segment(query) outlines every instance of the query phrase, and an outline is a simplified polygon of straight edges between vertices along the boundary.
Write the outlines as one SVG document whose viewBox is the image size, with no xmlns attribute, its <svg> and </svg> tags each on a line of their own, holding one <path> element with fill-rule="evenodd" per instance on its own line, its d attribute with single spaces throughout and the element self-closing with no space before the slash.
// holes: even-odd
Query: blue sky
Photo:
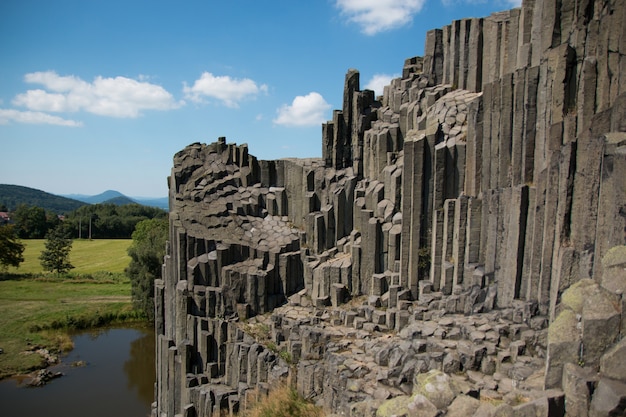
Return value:
<svg viewBox="0 0 626 417">
<path fill-rule="evenodd" d="M 349 67 L 360 70 L 361 87 L 381 92 L 381 86 L 401 73 L 404 58 L 423 54 L 425 32 L 464 17 L 480 17 L 516 6 L 510 0 L 266 0 L 195 1 L 187 0 L 1 0 L 0 11 L 0 183 L 22 185 L 57 194 L 96 194 L 111 188 L 130 196 L 159 197 L 167 195 L 167 182 L 174 154 L 192 142 L 212 142 L 225 135 L 228 142 L 248 143 L 250 153 L 261 159 L 321 156 L 321 123 L 332 118 L 332 110 L 341 107 L 344 76 Z"/>
</svg>

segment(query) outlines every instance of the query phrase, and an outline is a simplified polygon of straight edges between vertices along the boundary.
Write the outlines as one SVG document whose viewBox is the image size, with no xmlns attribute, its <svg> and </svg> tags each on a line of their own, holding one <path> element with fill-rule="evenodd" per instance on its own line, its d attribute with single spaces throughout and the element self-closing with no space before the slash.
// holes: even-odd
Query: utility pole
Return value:
<svg viewBox="0 0 626 417">
<path fill-rule="evenodd" d="M 92 219 L 90 214 L 89 223 L 89 238 L 90 242 L 92 238 L 91 236 L 91 232 L 92 228 L 91 227 L 92 223 Z"/>
<path fill-rule="evenodd" d="M 82 231 L 82 217 L 80 217 L 79 220 L 79 230 L 78 239 L 81 239 Z"/>
</svg>

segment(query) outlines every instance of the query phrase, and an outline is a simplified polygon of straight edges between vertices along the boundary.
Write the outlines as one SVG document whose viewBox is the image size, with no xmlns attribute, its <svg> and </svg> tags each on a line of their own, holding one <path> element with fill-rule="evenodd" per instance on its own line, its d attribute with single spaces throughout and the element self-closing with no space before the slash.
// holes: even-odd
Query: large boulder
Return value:
<svg viewBox="0 0 626 417">
<path fill-rule="evenodd" d="M 584 303 L 587 298 L 597 287 L 597 283 L 591 279 L 586 278 L 578 281 L 569 287 L 561 296 L 561 305 L 563 308 L 567 308 L 578 314 L 582 314 Z"/>
<path fill-rule="evenodd" d="M 550 326 L 548 332 L 548 341 L 546 363 L 546 370 L 544 384 L 545 388 L 552 388 L 559 387 L 561 383 L 563 367 L 566 363 L 577 363 L 579 359 L 580 347 L 580 330 L 577 328 L 579 323 L 575 312 L 570 309 L 564 309 L 557 317 Z"/>
<path fill-rule="evenodd" d="M 465 395 L 458 395 L 448 407 L 446 417 L 461 417 L 472 416 L 480 406 L 480 401 L 475 398 Z"/>
<path fill-rule="evenodd" d="M 620 298 L 619 296 L 600 286 L 596 286 L 594 290 L 589 294 L 584 303 L 582 313 L 582 341 L 583 343 L 582 358 L 585 364 L 591 366 L 598 366 L 601 357 L 604 353 L 606 349 L 612 345 L 618 337 L 621 323 L 621 313 Z"/>
<path fill-rule="evenodd" d="M 438 411 L 435 405 L 422 395 L 418 394 L 414 394 L 411 399 L 407 406 L 409 412 L 407 417 L 434 417 L 438 415 Z"/>
<path fill-rule="evenodd" d="M 626 245 L 612 247 L 602 259 L 602 270 L 601 285 L 609 291 L 622 294 L 626 293 Z"/>
<path fill-rule="evenodd" d="M 405 395 L 401 395 L 387 400 L 380 405 L 376 412 L 376 417 L 387 417 L 398 416 L 396 417 L 408 416 L 408 409 L 407 407 L 411 397 Z"/>
<path fill-rule="evenodd" d="M 438 370 L 431 370 L 430 372 L 417 374 L 414 381 L 414 393 L 422 395 L 426 398 L 438 409 L 444 409 L 453 401 L 457 393 L 453 390 L 453 382 L 448 375 Z"/>
<path fill-rule="evenodd" d="M 622 300 L 621 307 L 622 314 L 620 331 L 623 338 L 626 333 L 626 297 L 623 296 L 626 294 L 626 245 L 611 248 L 602 259 L 602 270 L 601 285 L 608 290 L 616 294 L 621 295 Z"/>
<path fill-rule="evenodd" d="M 626 415 L 626 383 L 605 378 L 601 378 L 595 391 L 591 403 L 589 415 L 591 417 L 607 417 L 622 416 Z"/>
<path fill-rule="evenodd" d="M 566 400 L 566 410 L 568 417 L 587 417 L 592 393 L 596 379 L 595 373 L 588 369 L 583 368 L 573 363 L 568 363 L 564 365 L 563 373 L 562 388 L 564 392 Z"/>
<path fill-rule="evenodd" d="M 419 394 L 415 394 L 411 396 L 402 395 L 388 400 L 382 403 L 376 412 L 376 417 L 433 417 L 437 416 L 438 412 L 437 408 L 425 397 Z"/>
<path fill-rule="evenodd" d="M 600 372 L 605 377 L 626 382 L 626 337 L 616 344 L 605 353 L 600 360 Z"/>
</svg>

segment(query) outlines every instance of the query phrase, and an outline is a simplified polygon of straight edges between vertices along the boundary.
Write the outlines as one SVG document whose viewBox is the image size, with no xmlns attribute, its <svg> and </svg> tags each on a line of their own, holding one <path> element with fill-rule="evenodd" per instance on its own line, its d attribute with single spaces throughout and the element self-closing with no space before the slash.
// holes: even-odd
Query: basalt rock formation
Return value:
<svg viewBox="0 0 626 417">
<path fill-rule="evenodd" d="M 249 154 L 247 146 L 227 143 L 224 137 L 209 145 L 194 143 L 175 155 L 170 182 L 170 239 L 161 279 L 155 283 L 157 354 L 156 416 L 213 416 L 236 412 L 284 381 L 331 413 L 354 416 L 517 415 L 557 416 L 622 415 L 626 402 L 626 298 L 626 70 L 626 0 L 527 0 L 521 7 L 482 18 L 463 19 L 427 33 L 424 56 L 405 60 L 401 78 L 393 80 L 380 98 L 360 87 L 358 70 L 347 71 L 342 106 L 322 128 L 322 158 L 263 161 Z"/>
</svg>

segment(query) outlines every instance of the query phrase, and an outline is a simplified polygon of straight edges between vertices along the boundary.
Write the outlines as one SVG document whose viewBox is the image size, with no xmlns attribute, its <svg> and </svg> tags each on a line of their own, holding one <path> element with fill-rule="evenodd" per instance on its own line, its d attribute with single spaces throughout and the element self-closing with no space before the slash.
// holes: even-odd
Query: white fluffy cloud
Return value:
<svg viewBox="0 0 626 417">
<path fill-rule="evenodd" d="M 254 81 L 248 78 L 240 79 L 235 79 L 228 76 L 216 76 L 209 72 L 204 72 L 199 79 L 194 82 L 193 86 L 190 87 L 185 84 L 183 90 L 186 99 L 196 102 L 201 102 L 207 97 L 217 99 L 223 102 L 227 107 L 238 107 L 239 102 L 247 98 L 253 98 L 262 92 L 267 92 L 268 88 L 265 84 L 259 85 Z"/>
<path fill-rule="evenodd" d="M 361 31 L 367 35 L 371 35 L 403 26 L 411 22 L 413 16 L 421 10 L 426 0 L 336 0 L 336 6 L 340 9 L 342 14 L 346 16 L 349 21 L 357 24 L 361 27 Z"/>
<path fill-rule="evenodd" d="M 365 89 L 373 90 L 376 96 L 382 95 L 384 91 L 385 86 L 389 85 L 392 79 L 400 77 L 400 74 L 394 74 L 390 75 L 386 74 L 375 74 L 365 86 Z"/>
<path fill-rule="evenodd" d="M 82 123 L 73 120 L 69 120 L 56 116 L 41 112 L 27 111 L 21 111 L 13 109 L 0 109 L 0 124 L 7 124 L 10 122 L 14 122 L 28 124 L 47 124 L 74 127 L 82 126 Z"/>
<path fill-rule="evenodd" d="M 24 78 L 27 83 L 43 85 L 44 89 L 29 90 L 16 96 L 13 101 L 14 106 L 23 106 L 32 111 L 47 112 L 71 112 L 84 111 L 98 115 L 125 118 L 134 118 L 139 116 L 143 110 L 166 110 L 179 107 L 180 103 L 175 102 L 173 96 L 161 86 L 120 76 L 113 78 L 96 77 L 93 82 L 89 83 L 76 76 L 61 76 L 53 71 L 27 73 Z"/>
<path fill-rule="evenodd" d="M 296 96 L 291 105 L 283 105 L 278 110 L 278 115 L 273 121 L 275 124 L 294 127 L 311 126 L 322 124 L 326 119 L 325 112 L 330 109 L 331 105 L 330 106 L 318 92 L 312 92 L 304 96 Z"/>
<path fill-rule="evenodd" d="M 518 7 L 521 7 L 522 3 L 522 0 L 441 0 L 442 4 L 446 7 L 454 7 L 459 4 L 478 5 L 484 5 L 489 4 L 502 7 L 502 9 L 506 9 Z"/>
</svg>

